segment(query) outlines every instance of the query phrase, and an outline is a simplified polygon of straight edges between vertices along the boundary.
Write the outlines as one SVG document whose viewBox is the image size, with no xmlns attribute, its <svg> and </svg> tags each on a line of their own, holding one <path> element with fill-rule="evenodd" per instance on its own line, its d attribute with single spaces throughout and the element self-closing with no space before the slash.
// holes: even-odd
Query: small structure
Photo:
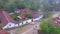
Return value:
<svg viewBox="0 0 60 34">
<path fill-rule="evenodd" d="M 25 8 L 25 9 L 21 10 L 21 12 L 20 15 L 18 16 L 18 18 L 23 19 L 25 18 L 26 19 L 25 15 L 27 15 L 27 14 L 32 14 L 31 10 L 29 8 Z M 19 17 L 20 16 L 20 17 Z"/>
<path fill-rule="evenodd" d="M 60 26 L 60 16 L 59 16 L 55 18 L 54 23 L 56 26 Z"/>
<path fill-rule="evenodd" d="M 16 13 L 20 13 L 20 9 L 16 9 L 15 12 Z"/>
</svg>

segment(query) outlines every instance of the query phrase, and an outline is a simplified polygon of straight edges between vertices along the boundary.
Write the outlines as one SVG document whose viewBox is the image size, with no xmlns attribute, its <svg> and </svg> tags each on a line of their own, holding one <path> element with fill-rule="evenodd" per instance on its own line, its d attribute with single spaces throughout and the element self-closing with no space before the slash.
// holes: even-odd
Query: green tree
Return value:
<svg viewBox="0 0 60 34">
<path fill-rule="evenodd" d="M 0 8 L 6 10 L 10 10 L 11 11 L 15 10 L 15 8 L 23 9 L 24 8 L 29 8 L 33 9 L 38 10 L 39 6 L 39 3 L 41 2 L 37 2 L 41 0 L 0 0 Z"/>
</svg>

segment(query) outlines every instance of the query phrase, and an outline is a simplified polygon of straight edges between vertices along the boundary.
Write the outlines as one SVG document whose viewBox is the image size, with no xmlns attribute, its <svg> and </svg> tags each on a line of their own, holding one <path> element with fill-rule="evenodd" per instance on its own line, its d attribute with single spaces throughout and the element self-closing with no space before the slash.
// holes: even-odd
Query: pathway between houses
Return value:
<svg viewBox="0 0 60 34">
<path fill-rule="evenodd" d="M 10 32 L 11 32 L 15 34 L 37 34 L 37 30 L 33 30 L 33 25 L 30 25 L 30 24 L 26 26 L 22 29 L 18 28 L 16 28 L 9 31 Z M 39 22 L 35 22 L 35 25 L 39 25 Z"/>
</svg>

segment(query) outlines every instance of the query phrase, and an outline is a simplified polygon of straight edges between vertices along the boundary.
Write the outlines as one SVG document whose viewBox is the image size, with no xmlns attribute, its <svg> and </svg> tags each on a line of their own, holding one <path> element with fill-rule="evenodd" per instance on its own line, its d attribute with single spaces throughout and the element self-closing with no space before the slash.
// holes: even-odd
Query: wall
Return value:
<svg viewBox="0 0 60 34">
<path fill-rule="evenodd" d="M 10 28 L 15 27 L 15 24 L 10 22 L 5 26 L 1 28 L 6 29 Z"/>
<path fill-rule="evenodd" d="M 32 22 L 32 19 L 26 20 L 29 24 L 30 23 Z"/>
</svg>

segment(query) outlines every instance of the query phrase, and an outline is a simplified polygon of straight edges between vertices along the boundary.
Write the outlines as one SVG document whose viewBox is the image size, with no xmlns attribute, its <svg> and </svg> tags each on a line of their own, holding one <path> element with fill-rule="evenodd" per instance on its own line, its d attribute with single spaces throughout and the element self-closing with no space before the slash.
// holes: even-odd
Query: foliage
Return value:
<svg viewBox="0 0 60 34">
<path fill-rule="evenodd" d="M 52 14 L 53 13 L 46 13 L 46 15 L 50 17 Z"/>
<path fill-rule="evenodd" d="M 32 18 L 32 14 L 30 13 L 31 14 L 26 14 L 25 17 L 30 18 Z"/>
<path fill-rule="evenodd" d="M 59 7 L 60 2 L 59 4 L 60 1 L 58 0 L 54 1 L 56 0 L 39 0 L 41 1 L 40 6 L 42 10 L 45 11 L 52 12 L 50 11 L 57 10 L 57 11 L 60 10 L 60 5 Z M 44 6 L 41 7 L 42 4 Z M 55 2 L 59 1 L 58 2 L 58 3 Z"/>
<path fill-rule="evenodd" d="M 17 17 L 18 15 L 16 13 L 10 16 L 13 18 L 13 19 L 19 21 L 17 20 L 21 20 Z"/>
<path fill-rule="evenodd" d="M 48 23 L 43 19 L 42 18 L 42 23 L 40 25 L 41 30 L 45 31 L 45 34 L 60 34 L 60 26 L 57 26 L 57 27 L 50 23 Z"/>
<path fill-rule="evenodd" d="M 23 24 L 25 25 L 18 26 L 22 29 L 26 26 L 27 26 L 27 24 Z"/>
<path fill-rule="evenodd" d="M 50 2 L 50 0 L 4 0 L 0 0 L 0 9 L 2 9 L 10 11 L 14 11 L 16 7 L 17 8 L 20 9 L 29 8 L 33 10 L 37 10 L 40 9 L 44 11 L 47 11 L 50 12 L 48 11 L 59 10 L 60 8 L 59 4 L 60 4 L 60 3 L 55 3 L 57 2 L 55 0 L 51 0 L 53 2 Z M 59 1 L 60 0 L 58 0 L 58 1 Z"/>
<path fill-rule="evenodd" d="M 44 18 L 47 17 L 51 17 L 53 13 L 49 12 L 43 12 L 44 16 Z"/>
<path fill-rule="evenodd" d="M 0 29 L 2 29 L 2 24 L 0 24 Z"/>
<path fill-rule="evenodd" d="M 13 11 L 17 8 L 20 9 L 28 8 L 32 8 L 32 6 L 34 10 L 35 8 L 35 10 L 39 8 L 38 4 L 39 5 L 38 3 L 40 2 L 38 2 L 39 0 L 38 1 L 34 0 L 0 0 L 0 9 L 8 10 L 9 11 Z"/>
</svg>

